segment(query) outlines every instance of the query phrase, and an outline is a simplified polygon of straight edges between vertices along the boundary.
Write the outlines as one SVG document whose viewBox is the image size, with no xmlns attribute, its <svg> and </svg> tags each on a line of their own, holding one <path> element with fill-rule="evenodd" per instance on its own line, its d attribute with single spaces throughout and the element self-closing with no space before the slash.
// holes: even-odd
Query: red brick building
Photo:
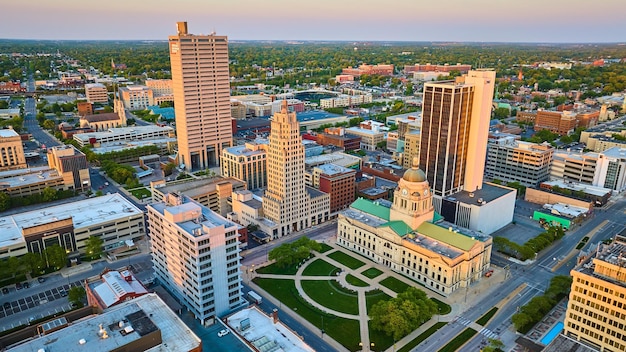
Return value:
<svg viewBox="0 0 626 352">
<path fill-rule="evenodd" d="M 561 135 L 565 135 L 575 130 L 578 125 L 578 121 L 574 115 L 556 111 L 538 111 L 535 120 L 534 129 L 537 131 L 546 129 L 554 133 Z"/>
<path fill-rule="evenodd" d="M 93 115 L 93 107 L 92 103 L 85 101 L 77 103 L 77 107 L 78 113 L 80 116 Z"/>
<path fill-rule="evenodd" d="M 148 292 L 142 283 L 135 278 L 129 269 L 115 270 L 104 269 L 106 270 L 97 277 L 88 278 L 85 283 L 85 287 L 87 299 L 90 306 L 98 307 L 102 310 L 134 298 L 147 294 Z"/>
<path fill-rule="evenodd" d="M 362 137 L 348 134 L 345 134 L 345 128 L 327 128 L 324 133 L 322 133 L 317 136 L 317 143 L 321 145 L 333 145 L 342 148 L 347 151 L 356 150 L 360 149 L 361 138 Z"/>
<path fill-rule="evenodd" d="M 330 195 L 330 214 L 335 213 L 348 207 L 355 199 L 355 190 L 356 170 L 332 164 L 327 164 L 319 166 L 321 172 L 319 178 L 319 190 Z"/>
</svg>

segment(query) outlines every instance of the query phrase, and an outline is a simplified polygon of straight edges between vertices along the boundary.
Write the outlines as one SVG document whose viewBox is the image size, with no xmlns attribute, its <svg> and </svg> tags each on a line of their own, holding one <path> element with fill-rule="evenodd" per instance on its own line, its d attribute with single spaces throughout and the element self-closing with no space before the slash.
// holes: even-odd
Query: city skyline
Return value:
<svg viewBox="0 0 626 352">
<path fill-rule="evenodd" d="M 559 0 L 548 3 L 532 0 L 525 2 L 523 7 L 513 6 L 509 3 L 490 0 L 478 0 L 470 7 L 460 0 L 447 0 L 435 3 L 421 3 L 402 0 L 395 0 L 382 6 L 380 2 L 348 0 L 337 3 L 326 0 L 298 4 L 297 10 L 285 0 L 273 0 L 261 3 L 250 0 L 239 0 L 232 2 L 205 2 L 189 0 L 173 3 L 162 0 L 152 1 L 148 9 L 142 4 L 114 0 L 104 3 L 87 3 L 74 0 L 60 0 L 53 3 L 42 2 L 35 9 L 31 3 L 10 3 L 3 6 L 6 12 L 20 15 L 8 16 L 0 24 L 0 36 L 5 39 L 82 40 L 165 40 L 173 31 L 173 22 L 182 21 L 190 22 L 195 34 L 206 34 L 214 31 L 220 35 L 227 35 L 231 41 L 244 40 L 310 40 L 333 41 L 426 41 L 491 42 L 608 43 L 623 42 L 619 27 L 621 15 L 626 6 L 618 0 L 602 0 L 600 5 L 590 7 L 587 2 L 580 0 L 569 1 Z"/>
</svg>

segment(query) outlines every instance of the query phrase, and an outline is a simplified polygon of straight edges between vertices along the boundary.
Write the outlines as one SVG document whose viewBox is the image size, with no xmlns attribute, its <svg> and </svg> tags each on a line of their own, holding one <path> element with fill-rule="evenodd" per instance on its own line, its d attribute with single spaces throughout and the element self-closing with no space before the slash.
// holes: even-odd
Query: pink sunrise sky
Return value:
<svg viewBox="0 0 626 352">
<path fill-rule="evenodd" d="M 291 0 L 119 0 L 97 1 L 71 0 L 6 1 L 1 7 L 4 16 L 0 22 L 0 38 L 20 39 L 91 40 L 109 39 L 126 40 L 166 40 L 167 36 L 175 33 L 175 21 L 188 21 L 190 33 L 208 33 L 214 30 L 232 40 L 310 40 L 435 41 L 510 42 L 626 42 L 625 25 L 626 1 L 622 0 L 490 0 L 445 0 L 431 1 L 409 0 L 315 0 L 311 1 Z"/>
</svg>

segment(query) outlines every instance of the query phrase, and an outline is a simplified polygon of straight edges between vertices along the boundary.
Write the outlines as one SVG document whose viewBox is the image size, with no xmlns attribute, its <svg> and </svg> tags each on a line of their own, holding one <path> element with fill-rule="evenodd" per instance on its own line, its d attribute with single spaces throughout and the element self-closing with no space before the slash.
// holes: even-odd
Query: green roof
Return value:
<svg viewBox="0 0 626 352">
<path fill-rule="evenodd" d="M 360 198 L 354 201 L 351 205 L 352 209 L 353 208 L 388 221 L 390 216 L 390 209 L 386 207 L 374 203 L 366 199 Z"/>
<path fill-rule="evenodd" d="M 411 227 L 407 225 L 404 221 L 398 220 L 394 220 L 396 221 L 391 221 L 381 225 L 381 227 L 385 227 L 389 226 L 394 232 L 400 236 L 404 236 L 407 234 L 412 232 L 412 231 Z"/>
<path fill-rule="evenodd" d="M 418 233 L 427 236 L 440 242 L 448 244 L 452 246 L 466 251 L 472 248 L 477 241 L 477 240 L 471 238 L 461 234 L 451 231 L 447 229 L 434 224 L 427 222 L 423 222 L 417 229 Z"/>
</svg>

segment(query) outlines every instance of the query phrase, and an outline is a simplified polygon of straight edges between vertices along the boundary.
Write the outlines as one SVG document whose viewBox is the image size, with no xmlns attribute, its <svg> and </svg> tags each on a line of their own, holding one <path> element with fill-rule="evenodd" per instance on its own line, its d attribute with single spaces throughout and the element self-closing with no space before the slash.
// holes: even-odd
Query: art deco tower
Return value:
<svg viewBox="0 0 626 352">
<path fill-rule="evenodd" d="M 491 70 L 470 71 L 466 76 L 460 77 L 454 82 L 426 83 L 424 87 L 423 112 L 420 148 L 420 168 L 424 171 L 435 196 L 444 197 L 462 190 L 471 192 L 482 188 L 486 149 L 495 78 L 495 71 Z"/>
<path fill-rule="evenodd" d="M 278 224 L 282 224 L 290 228 L 280 233 L 297 231 L 307 226 L 305 222 L 309 213 L 307 201 L 309 198 L 305 186 L 304 176 L 305 156 L 304 148 L 300 134 L 299 127 L 295 112 L 288 112 L 287 101 L 284 100 L 281 111 L 274 114 L 271 123 L 271 130 L 267 155 L 267 181 L 268 185 L 263 200 L 263 210 L 266 218 Z"/>
<path fill-rule="evenodd" d="M 229 77 L 228 41 L 226 36 L 188 34 L 186 22 L 177 22 L 178 35 L 169 36 L 169 46 L 175 109 L 178 146 L 178 162 L 188 170 L 202 169 L 218 165 L 221 149 L 232 146 L 232 132 L 230 102 Z"/>
</svg>

